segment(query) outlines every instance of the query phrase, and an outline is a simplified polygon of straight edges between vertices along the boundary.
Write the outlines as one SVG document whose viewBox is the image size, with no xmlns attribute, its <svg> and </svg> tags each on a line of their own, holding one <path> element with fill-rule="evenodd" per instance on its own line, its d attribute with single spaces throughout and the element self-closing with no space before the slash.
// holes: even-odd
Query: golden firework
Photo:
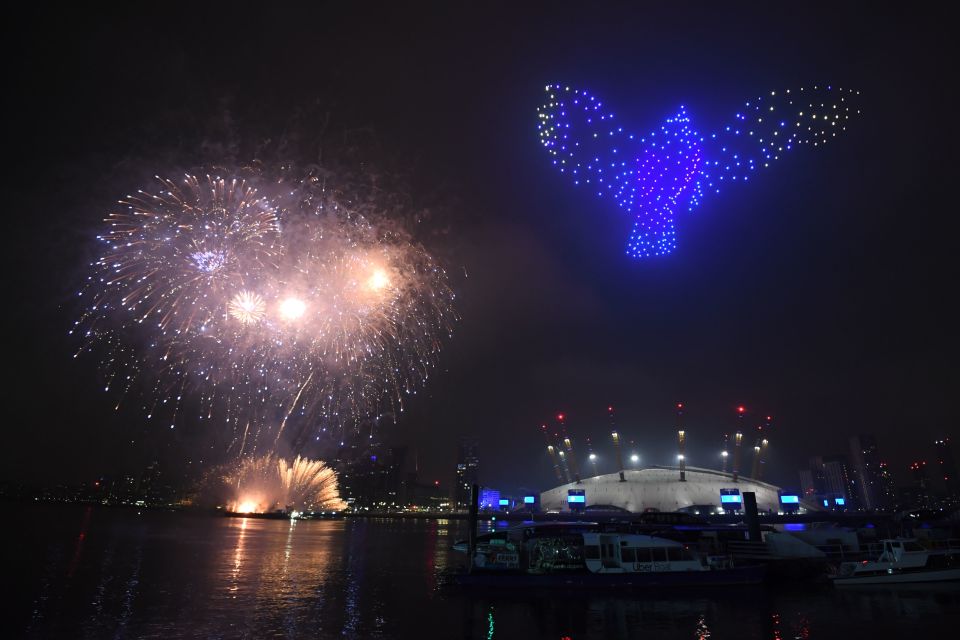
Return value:
<svg viewBox="0 0 960 640">
<path fill-rule="evenodd" d="M 228 305 L 228 310 L 231 316 L 245 324 L 253 324 L 262 320 L 265 314 L 265 304 L 263 298 L 255 293 L 248 291 L 241 291 L 232 298 Z"/>
</svg>

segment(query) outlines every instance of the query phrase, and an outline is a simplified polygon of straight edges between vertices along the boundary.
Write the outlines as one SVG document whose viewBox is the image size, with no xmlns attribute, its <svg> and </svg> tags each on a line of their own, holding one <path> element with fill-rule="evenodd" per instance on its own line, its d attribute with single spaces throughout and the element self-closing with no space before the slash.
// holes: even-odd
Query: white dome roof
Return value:
<svg viewBox="0 0 960 640">
<path fill-rule="evenodd" d="M 624 470 L 625 481 L 621 482 L 617 473 L 585 478 L 579 483 L 565 484 L 541 493 L 541 508 L 545 510 L 568 510 L 567 497 L 569 489 L 584 490 L 587 505 L 610 505 L 638 513 L 652 508 L 661 511 L 673 511 L 695 505 L 710 505 L 721 506 L 720 489 L 738 489 L 742 493 L 755 492 L 759 511 L 771 511 L 775 513 L 779 510 L 779 487 L 741 476 L 734 483 L 732 474 L 703 468 L 687 467 L 684 482 L 680 481 L 680 471 L 678 467 L 649 467 L 636 470 Z"/>
</svg>

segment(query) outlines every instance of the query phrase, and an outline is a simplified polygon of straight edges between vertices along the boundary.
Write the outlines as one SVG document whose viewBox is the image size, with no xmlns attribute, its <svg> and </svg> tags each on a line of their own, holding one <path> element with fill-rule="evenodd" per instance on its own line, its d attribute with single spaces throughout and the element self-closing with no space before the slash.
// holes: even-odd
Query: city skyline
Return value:
<svg viewBox="0 0 960 640">
<path fill-rule="evenodd" d="M 606 449 L 588 443 L 586 449 L 566 458 L 556 458 L 561 474 L 556 482 L 525 482 L 519 485 L 504 484 L 499 477 L 482 475 L 482 437 L 464 436 L 449 460 L 450 478 L 421 473 L 419 452 L 405 445 L 389 444 L 363 437 L 346 440 L 329 463 L 340 479 L 342 497 L 353 510 L 396 510 L 414 506 L 421 509 L 467 511 L 473 486 L 518 500 L 525 495 L 536 495 L 562 485 L 578 485 L 595 477 L 616 475 L 617 470 L 673 469 L 682 474 L 683 469 L 720 471 L 722 465 L 681 464 L 678 455 L 663 461 L 645 461 L 636 453 L 635 442 L 630 440 L 621 464 L 616 462 L 615 444 Z M 839 510 L 871 512 L 910 508 L 936 508 L 953 504 L 960 498 L 956 490 L 955 467 L 949 437 L 935 441 L 930 449 L 938 457 L 929 467 L 924 455 L 894 474 L 878 448 L 877 439 L 869 433 L 849 437 L 849 451 L 812 456 L 793 478 L 779 483 L 740 471 L 741 480 L 747 482 L 762 481 L 775 485 L 785 494 L 795 494 L 816 505 L 837 503 Z M 200 479 L 165 467 L 153 459 L 143 471 L 102 473 L 72 482 L 7 482 L 0 484 L 0 492 L 12 498 L 76 502 L 101 502 L 114 505 L 167 506 L 196 503 L 196 498 L 205 492 L 207 472 Z M 758 456 L 748 451 L 740 465 L 758 469 Z M 566 439 L 554 449 L 565 449 Z M 541 450 L 540 456 L 554 461 Z M 766 450 L 759 462 L 765 464 Z M 789 476 L 790 470 L 780 470 Z"/>
</svg>

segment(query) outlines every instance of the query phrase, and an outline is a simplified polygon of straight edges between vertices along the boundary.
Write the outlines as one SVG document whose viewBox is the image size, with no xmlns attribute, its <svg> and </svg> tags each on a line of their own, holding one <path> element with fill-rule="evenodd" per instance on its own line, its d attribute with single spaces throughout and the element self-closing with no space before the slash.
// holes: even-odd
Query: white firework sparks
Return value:
<svg viewBox="0 0 960 640">
<path fill-rule="evenodd" d="M 226 425 L 230 436 L 228 448 L 239 454 L 275 444 L 282 436 L 298 447 L 310 437 L 402 409 L 403 399 L 424 383 L 456 318 L 453 293 L 442 268 L 401 230 L 378 225 L 326 191 L 302 187 L 267 197 L 242 180 L 187 176 L 180 183 L 162 179 L 157 193 L 140 192 L 121 201 L 125 209 L 106 218 L 107 229 L 99 238 L 105 247 L 82 294 L 89 302 L 75 329 L 87 338 L 85 348 L 100 352 L 109 387 L 120 384 L 125 392 L 140 378 L 155 391 L 145 407 L 147 415 L 168 415 L 170 428 L 190 416 L 181 416 L 184 396 L 199 397 L 200 414 L 193 418 Z M 375 205 L 364 204 L 363 213 L 375 214 Z"/>
</svg>

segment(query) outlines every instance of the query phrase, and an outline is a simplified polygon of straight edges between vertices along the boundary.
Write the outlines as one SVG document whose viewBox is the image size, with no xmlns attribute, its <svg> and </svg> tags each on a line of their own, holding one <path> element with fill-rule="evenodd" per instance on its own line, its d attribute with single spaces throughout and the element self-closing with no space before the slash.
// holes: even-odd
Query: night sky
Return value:
<svg viewBox="0 0 960 640">
<path fill-rule="evenodd" d="M 204 9 L 195 4 L 154 6 L 146 15 L 127 7 L 109 16 L 78 7 L 5 19 L 6 111 L 6 411 L 0 480 L 84 480 L 97 474 L 136 470 L 157 456 L 171 469 L 212 459 L 200 433 L 157 433 L 135 412 L 113 412 L 116 396 L 102 392 L 94 358 L 72 358 L 80 344 L 66 333 L 79 310 L 74 295 L 86 274 L 99 222 L 117 199 L 158 173 L 169 175 L 222 158 L 247 163 L 270 139 L 319 131 L 314 119 L 328 116 L 325 152 L 357 134 L 376 141 L 346 160 L 404 171 L 412 198 L 432 212 L 419 237 L 449 269 L 462 320 L 430 381 L 398 422 L 380 429 L 384 441 L 410 444 L 424 478 L 450 483 L 458 436 L 480 436 L 482 481 L 505 489 L 550 487 L 552 475 L 538 426 L 562 409 L 578 449 L 592 435 L 602 471 L 613 471 L 605 408 L 615 405 L 620 431 L 650 465 L 668 463 L 675 453 L 673 404 L 685 402 L 690 465 L 716 467 L 722 434 L 735 429 L 735 406 L 748 407 L 747 427 L 774 416 L 767 479 L 793 487 L 808 456 L 847 451 L 847 436 L 870 432 L 902 480 L 909 461 L 930 457 L 933 440 L 957 430 L 956 243 L 952 228 L 956 135 L 953 23 L 934 8 L 903 15 L 871 5 L 800 4 L 732 11 L 690 4 L 659 11 L 622 4 L 515 7 L 510 4 L 424 10 L 348 6 L 272 9 L 267 15 L 244 3 Z M 829 83 L 861 89 L 863 114 L 831 146 L 793 151 L 747 188 L 730 187 L 678 221 L 679 247 L 670 257 L 632 261 L 622 253 L 629 222 L 608 201 L 559 177 L 537 140 L 536 113 L 545 84 L 568 83 L 602 96 L 635 131 L 644 134 L 685 104 L 701 132 L 723 125 L 747 99 L 770 90 Z"/>
</svg>

